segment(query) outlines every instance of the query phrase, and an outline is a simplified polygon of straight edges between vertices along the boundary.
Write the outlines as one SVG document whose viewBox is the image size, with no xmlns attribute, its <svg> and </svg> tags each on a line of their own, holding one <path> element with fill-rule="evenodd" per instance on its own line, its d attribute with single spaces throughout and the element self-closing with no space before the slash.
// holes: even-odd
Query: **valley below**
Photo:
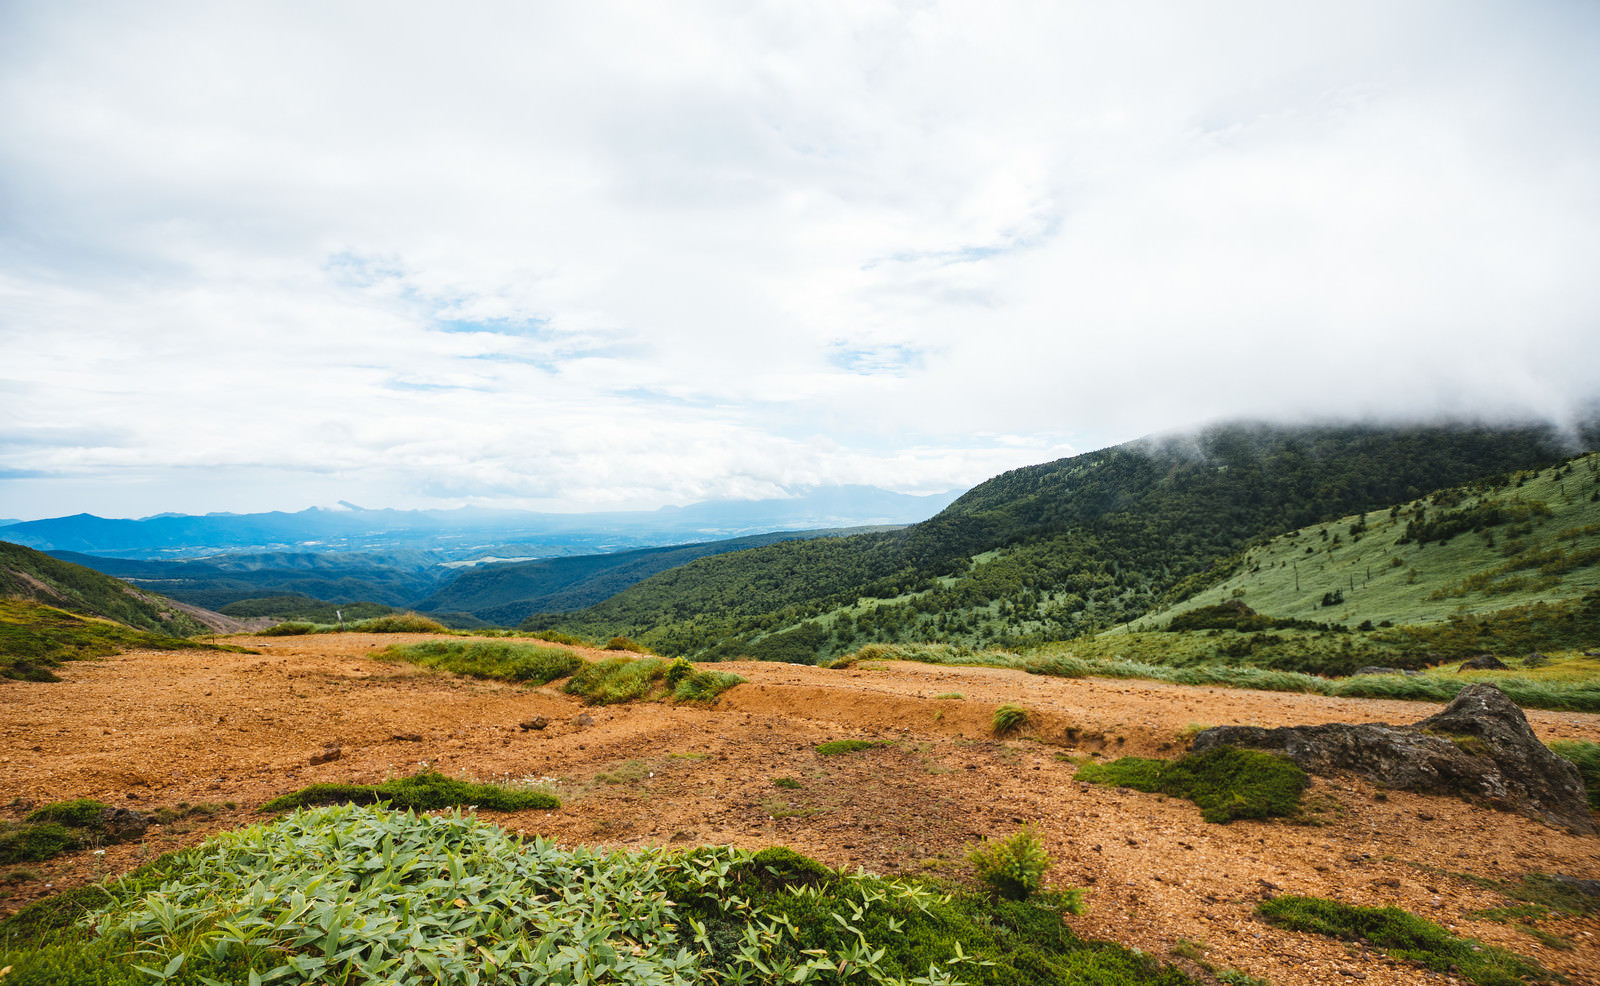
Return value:
<svg viewBox="0 0 1600 986">
<path fill-rule="evenodd" d="M 865 660 L 846 670 L 754 661 L 716 665 L 747 679 L 708 705 L 649 703 L 588 707 L 555 685 L 533 688 L 443 674 L 373 657 L 386 646 L 427 637 L 349 633 L 231 640 L 256 652 L 134 651 L 60 668 L 60 682 L 0 682 L 0 813 L 20 819 L 28 806 L 85 796 L 143 812 L 172 809 L 142 840 L 58 857 L 5 884 L 0 914 L 62 890 L 127 871 L 161 852 L 197 843 L 213 832 L 262 821 L 258 806 L 279 795 L 322 781 L 374 783 L 429 767 L 452 777 L 550 787 L 563 801 L 560 809 L 482 814 L 514 832 L 622 849 L 707 844 L 790 847 L 831 866 L 948 880 L 970 880 L 965 847 L 1033 825 L 1056 863 L 1046 884 L 1088 889 L 1088 912 L 1066 919 L 1076 933 L 1139 948 L 1210 983 L 1212 970 L 1237 969 L 1275 984 L 1447 982 L 1450 978 L 1336 939 L 1285 931 L 1256 917 L 1256 904 L 1278 894 L 1312 895 L 1364 906 L 1397 906 L 1471 937 L 1518 952 L 1577 982 L 1600 982 L 1600 921 L 1592 916 L 1542 920 L 1547 942 L 1479 913 L 1515 903 L 1493 887 L 1533 873 L 1600 879 L 1600 839 L 1570 835 L 1527 818 L 1452 798 L 1382 790 L 1359 778 L 1313 778 L 1301 819 L 1209 824 L 1189 800 L 1077 782 L 1078 764 L 1130 755 L 1174 758 L 1201 726 L 1420 721 L 1442 705 L 1098 679 L 1052 679 L 1012 670 Z M 1600 741 L 1600 714 L 1527 710 L 1539 739 Z M 992 713 L 1005 702 L 1028 709 L 1030 725 L 1003 740 L 991 732 Z M 869 741 L 870 748 L 824 757 L 816 745 L 841 738 Z M 338 758 L 313 765 L 332 744 Z"/>
</svg>

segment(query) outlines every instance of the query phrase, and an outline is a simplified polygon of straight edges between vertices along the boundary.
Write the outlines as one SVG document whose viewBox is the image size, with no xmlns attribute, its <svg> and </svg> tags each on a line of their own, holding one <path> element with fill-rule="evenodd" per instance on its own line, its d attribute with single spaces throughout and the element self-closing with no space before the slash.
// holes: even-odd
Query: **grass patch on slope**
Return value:
<svg viewBox="0 0 1600 986">
<path fill-rule="evenodd" d="M 606 705 L 638 700 L 670 698 L 677 701 L 710 702 L 727 689 L 745 681 L 741 676 L 726 672 L 698 670 L 686 661 L 670 661 L 655 657 L 631 658 L 620 656 L 586 664 L 571 677 L 564 689 L 567 693 L 579 696 L 589 704 Z"/>
<path fill-rule="evenodd" d="M 291 636 L 345 632 L 368 633 L 413 633 L 454 634 L 458 632 L 431 618 L 413 612 L 391 613 L 361 620 L 347 621 L 344 625 L 320 623 L 293 620 L 280 623 L 257 632 L 255 636 Z"/>
<path fill-rule="evenodd" d="M 836 756 L 871 749 L 885 744 L 877 742 L 855 739 L 846 739 L 842 740 L 829 741 L 816 745 L 815 750 L 820 756 Z"/>
<path fill-rule="evenodd" d="M 1368 943 L 1397 958 L 1419 962 L 1435 972 L 1458 974 L 1481 986 L 1524 986 L 1529 982 L 1550 982 L 1552 976 L 1536 963 L 1501 948 L 1458 937 L 1432 922 L 1393 907 L 1378 908 L 1358 907 L 1316 897 L 1282 896 L 1261 903 L 1256 909 L 1265 919 L 1289 929 Z"/>
<path fill-rule="evenodd" d="M 259 809 L 262 814 L 316 806 L 338 804 L 370 805 L 384 802 L 396 809 L 425 811 L 468 806 L 497 811 L 511 811 L 560 808 L 560 800 L 555 796 L 542 790 L 518 790 L 494 784 L 483 784 L 447 777 L 432 770 L 423 770 L 412 776 L 394 779 L 375 785 L 319 783 L 269 801 Z"/>
<path fill-rule="evenodd" d="M 449 640 L 392 645 L 375 656 L 379 660 L 402 661 L 442 671 L 476 677 L 533 684 L 543 684 L 571 675 L 583 666 L 583 660 L 569 648 L 537 643 L 501 641 L 469 642 Z"/>
<path fill-rule="evenodd" d="M 41 902 L 0 923 L 0 967 L 10 967 L 6 986 L 129 986 L 157 980 L 185 986 L 273 983 L 473 981 L 808 984 L 855 982 L 989 986 L 1065 981 L 1097 986 L 1192 986 L 1185 974 L 1117 944 L 1079 939 L 1064 923 L 1056 895 L 1044 892 L 1027 903 L 994 900 L 984 894 L 936 894 L 920 883 L 841 874 L 782 847 L 755 852 L 728 847 L 610 853 L 518 838 L 478 819 L 345 806 L 298 812 L 278 822 L 217 835 L 202 846 L 164 856 L 123 879 Z"/>
<path fill-rule="evenodd" d="M 196 649 L 243 651 L 236 647 L 220 647 L 182 638 L 170 637 L 133 629 L 109 621 L 80 616 L 54 607 L 17 599 L 0 599 L 0 678 L 30 681 L 58 681 L 52 670 L 67 661 L 107 656 L 132 649 L 174 650 Z"/>
<path fill-rule="evenodd" d="M 1588 803 L 1592 809 L 1600 810 L 1600 743 L 1585 741 L 1562 740 L 1549 743 L 1550 750 L 1574 763 L 1578 768 L 1587 790 Z"/>
<path fill-rule="evenodd" d="M 1123 786 L 1150 793 L 1161 793 L 1194 801 L 1202 809 L 1202 817 L 1208 822 L 1225 823 L 1238 819 L 1294 816 L 1299 812 L 1301 795 L 1310 781 L 1304 771 L 1285 758 L 1259 751 L 1222 747 L 1170 761 L 1126 756 L 1108 764 L 1087 763 L 1078 770 L 1075 779 L 1097 784 Z"/>
<path fill-rule="evenodd" d="M 1505 476 L 1498 487 L 1482 482 L 1440 491 L 1393 508 L 1354 515 L 1300 529 L 1247 548 L 1234 574 L 1182 603 L 1134 621 L 1136 630 L 1162 626 L 1178 611 L 1240 599 L 1261 613 L 1354 626 L 1363 623 L 1425 624 L 1453 613 L 1483 614 L 1511 607 L 1575 598 L 1600 587 L 1600 488 L 1600 455 L 1591 453 L 1564 465 Z"/>
</svg>

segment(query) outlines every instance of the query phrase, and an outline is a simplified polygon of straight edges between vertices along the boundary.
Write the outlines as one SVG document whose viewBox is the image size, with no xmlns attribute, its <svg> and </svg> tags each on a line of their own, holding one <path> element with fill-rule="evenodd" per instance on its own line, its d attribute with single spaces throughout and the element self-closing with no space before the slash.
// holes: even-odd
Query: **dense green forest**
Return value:
<svg viewBox="0 0 1600 986">
<path fill-rule="evenodd" d="M 1238 568 L 1247 545 L 1298 528 L 1415 500 L 1430 491 L 1550 466 L 1571 456 L 1574 446 L 1548 426 L 1503 427 L 1427 426 L 1396 428 L 1357 426 L 1282 428 L 1260 425 L 1226 425 L 1178 438 L 1148 439 L 1003 474 L 973 489 L 936 517 L 902 531 L 778 544 L 697 561 L 654 577 L 580 613 L 532 616 L 523 627 L 599 636 L 627 634 L 666 654 L 813 661 L 873 641 L 954 640 L 974 645 L 1026 645 L 1077 637 L 1131 621 L 1163 605 L 1219 583 Z"/>
<path fill-rule="evenodd" d="M 589 607 L 651 576 L 704 557 L 755 548 L 780 542 L 894 529 L 890 528 L 861 528 L 844 531 L 812 531 L 782 532 L 731 539 L 684 544 L 603 554 L 539 559 L 535 561 L 488 564 L 467 569 L 442 589 L 413 605 L 420 611 L 442 615 L 465 613 L 489 624 L 514 625 L 533 612 L 566 612 Z"/>
</svg>

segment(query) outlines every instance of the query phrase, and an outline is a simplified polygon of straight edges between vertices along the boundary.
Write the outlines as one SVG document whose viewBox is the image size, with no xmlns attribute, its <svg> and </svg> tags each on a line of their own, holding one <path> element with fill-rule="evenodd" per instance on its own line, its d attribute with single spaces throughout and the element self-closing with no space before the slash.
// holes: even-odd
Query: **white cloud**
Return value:
<svg viewBox="0 0 1600 986">
<path fill-rule="evenodd" d="M 289 507 L 344 498 L 371 504 L 483 501 L 640 506 L 835 481 L 924 490 L 970 484 L 1004 468 L 1214 417 L 1519 412 L 1558 414 L 1600 391 L 1600 298 L 1589 260 L 1600 253 L 1595 11 L 1573 4 L 777 4 L 569 5 L 280 4 L 252 7 L 167 4 L 11 3 L 0 20 L 0 476 L 0 515 Z"/>
</svg>

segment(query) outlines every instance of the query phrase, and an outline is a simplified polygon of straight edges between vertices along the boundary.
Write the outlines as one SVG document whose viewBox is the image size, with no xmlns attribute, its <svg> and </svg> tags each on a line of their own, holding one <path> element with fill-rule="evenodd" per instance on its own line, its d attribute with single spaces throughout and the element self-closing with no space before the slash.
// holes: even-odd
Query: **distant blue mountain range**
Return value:
<svg viewBox="0 0 1600 986">
<path fill-rule="evenodd" d="M 663 545 L 716 540 L 777 531 L 907 524 L 927 519 L 955 500 L 961 490 L 917 497 L 864 486 L 835 486 L 798 489 L 793 497 L 752 501 L 712 501 L 651 511 L 556 514 L 466 507 L 454 510 L 369 510 L 342 503 L 343 509 L 312 508 L 297 512 L 192 515 L 164 514 L 140 519 L 111 519 L 85 514 L 0 525 L 0 539 L 47 551 L 81 552 L 107 558 L 170 559 L 250 552 L 322 553 L 428 551 L 439 562 L 495 558 L 543 558 L 604 553 Z"/>
</svg>

